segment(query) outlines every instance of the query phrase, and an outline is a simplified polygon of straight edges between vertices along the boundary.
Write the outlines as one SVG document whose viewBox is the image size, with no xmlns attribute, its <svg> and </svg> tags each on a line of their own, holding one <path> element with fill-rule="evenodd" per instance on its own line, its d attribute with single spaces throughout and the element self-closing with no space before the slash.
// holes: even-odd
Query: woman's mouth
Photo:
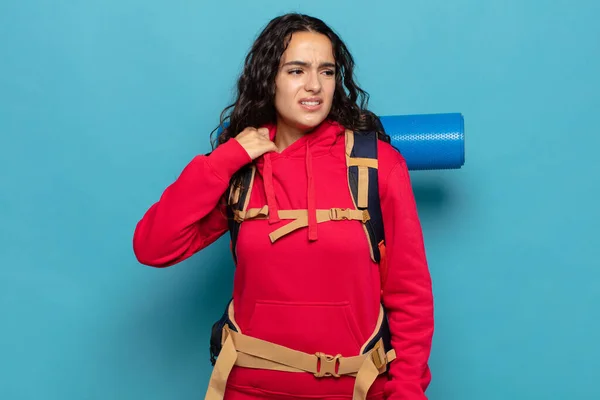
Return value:
<svg viewBox="0 0 600 400">
<path fill-rule="evenodd" d="M 319 99 L 304 99 L 299 102 L 302 108 L 303 108 L 309 111 L 314 111 L 320 109 L 322 105 L 322 101 Z"/>
</svg>

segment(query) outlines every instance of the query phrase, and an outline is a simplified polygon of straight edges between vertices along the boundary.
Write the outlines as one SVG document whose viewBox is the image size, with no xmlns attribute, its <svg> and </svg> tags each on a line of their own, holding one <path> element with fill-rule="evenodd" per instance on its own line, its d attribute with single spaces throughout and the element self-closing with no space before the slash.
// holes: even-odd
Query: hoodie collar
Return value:
<svg viewBox="0 0 600 400">
<path fill-rule="evenodd" d="M 311 132 L 304 135 L 298 139 L 280 153 L 269 153 L 273 159 L 280 157 L 301 158 L 305 157 L 305 149 L 309 148 L 313 156 L 320 156 L 328 153 L 332 145 L 338 140 L 340 135 L 344 133 L 344 128 L 337 122 L 330 120 L 325 120 Z M 277 132 L 277 128 L 275 124 L 267 124 L 261 127 L 266 127 L 269 131 L 270 139 L 274 142 Z"/>
</svg>

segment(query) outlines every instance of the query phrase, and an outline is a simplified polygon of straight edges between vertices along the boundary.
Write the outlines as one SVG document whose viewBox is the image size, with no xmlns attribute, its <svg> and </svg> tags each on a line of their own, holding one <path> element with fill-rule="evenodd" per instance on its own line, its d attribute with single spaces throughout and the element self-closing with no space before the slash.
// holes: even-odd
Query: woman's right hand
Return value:
<svg viewBox="0 0 600 400">
<path fill-rule="evenodd" d="M 273 151 L 277 152 L 278 150 L 274 142 L 269 139 L 269 130 L 266 128 L 259 128 L 247 127 L 234 138 L 246 151 L 253 161 L 267 152 Z"/>
</svg>

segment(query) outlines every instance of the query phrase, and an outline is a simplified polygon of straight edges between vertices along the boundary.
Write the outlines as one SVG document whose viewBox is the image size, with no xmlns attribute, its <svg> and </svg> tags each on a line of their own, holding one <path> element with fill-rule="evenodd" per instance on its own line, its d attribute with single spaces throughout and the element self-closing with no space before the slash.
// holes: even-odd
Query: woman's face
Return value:
<svg viewBox="0 0 600 400">
<path fill-rule="evenodd" d="M 274 101 L 278 119 L 278 126 L 294 130 L 309 131 L 326 119 L 331 109 L 336 80 L 335 61 L 331 42 L 327 36 L 312 32 L 297 32 L 292 35 L 290 43 L 281 58 L 279 69 L 275 79 L 275 96 Z"/>
</svg>

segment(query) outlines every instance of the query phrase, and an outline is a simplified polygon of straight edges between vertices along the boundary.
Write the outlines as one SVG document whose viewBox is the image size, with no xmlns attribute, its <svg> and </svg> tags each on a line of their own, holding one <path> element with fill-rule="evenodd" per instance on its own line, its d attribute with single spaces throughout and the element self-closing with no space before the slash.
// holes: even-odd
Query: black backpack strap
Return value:
<svg viewBox="0 0 600 400">
<path fill-rule="evenodd" d="M 378 141 L 377 132 L 362 132 L 356 133 L 346 130 L 346 155 L 348 170 L 348 178 L 350 190 L 356 207 L 361 210 L 368 210 L 370 218 L 364 225 L 365 231 L 370 244 L 372 258 L 375 262 L 380 263 L 380 253 L 379 246 L 384 240 L 384 231 L 379 196 L 378 173 L 378 154 L 377 149 Z"/>
<path fill-rule="evenodd" d="M 239 185 L 230 185 L 225 194 L 227 216 L 231 241 L 230 246 L 235 265 L 237 264 L 236 245 L 241 222 L 236 216 L 236 212 L 243 212 L 247 210 L 256 170 L 253 164 L 240 171 L 241 177 Z M 228 304 L 222 317 L 213 324 L 211 332 L 209 352 L 210 352 L 210 362 L 214 366 L 221 351 L 222 345 L 222 334 L 224 326 L 228 325 L 231 330 L 236 331 L 240 331 L 233 318 L 233 297 Z"/>
<path fill-rule="evenodd" d="M 222 337 L 223 329 L 226 325 L 233 331 L 240 332 L 239 327 L 235 321 L 233 307 L 233 299 L 231 299 L 228 304 L 221 318 L 212 325 L 209 350 L 211 364 L 214 366 L 222 348 Z"/>
<path fill-rule="evenodd" d="M 235 262 L 237 263 L 236 248 L 238 234 L 241 223 L 236 217 L 236 211 L 242 212 L 247 210 L 256 170 L 254 164 L 245 168 L 241 173 L 241 180 L 240 185 L 230 186 L 226 194 L 227 204 L 227 213 L 231 243 L 231 251 Z"/>
</svg>

